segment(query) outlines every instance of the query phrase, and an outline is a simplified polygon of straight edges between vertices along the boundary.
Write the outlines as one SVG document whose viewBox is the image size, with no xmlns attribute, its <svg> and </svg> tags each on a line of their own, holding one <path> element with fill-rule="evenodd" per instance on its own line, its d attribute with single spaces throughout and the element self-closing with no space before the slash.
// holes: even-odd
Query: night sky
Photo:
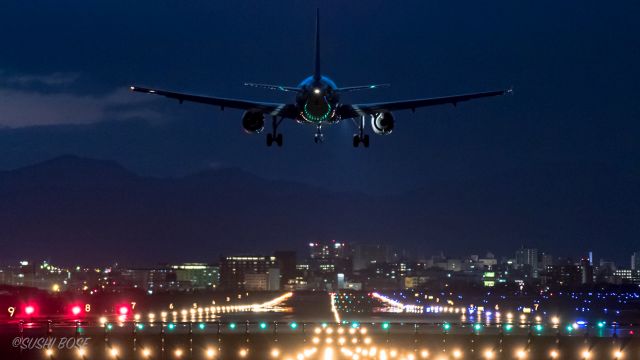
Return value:
<svg viewBox="0 0 640 360">
<path fill-rule="evenodd" d="M 235 167 L 268 179 L 293 181 L 339 191 L 356 191 L 374 195 L 405 193 L 437 183 L 483 182 L 509 173 L 562 168 L 578 168 L 607 179 L 601 168 L 638 185 L 640 152 L 637 140 L 640 136 L 640 24 L 637 19 L 640 9 L 638 1 L 510 1 L 268 1 L 133 1 L 28 1 L 3 3 L 0 8 L 0 169 L 13 169 L 66 154 L 114 161 L 143 176 L 177 177 L 208 169 Z M 284 148 L 266 148 L 263 135 L 248 136 L 240 128 L 241 111 L 184 103 L 127 91 L 131 84 L 210 95 L 270 101 L 292 101 L 290 94 L 243 87 L 243 82 L 296 85 L 312 71 L 314 19 L 316 6 L 321 12 L 323 72 L 341 86 L 391 82 L 390 88 L 345 95 L 343 101 L 366 102 L 436 96 L 514 87 L 514 96 L 485 99 L 459 104 L 397 113 L 396 127 L 392 136 L 372 136 L 370 149 L 352 148 L 353 125 L 348 122 L 326 129 L 324 145 L 313 144 L 314 127 L 284 123 Z M 624 251 L 640 248 L 638 225 L 618 220 L 614 239 L 594 238 L 585 246 L 611 247 L 598 243 L 614 240 Z M 508 198 L 513 188 L 496 184 L 490 191 Z M 568 243 L 582 249 L 582 235 L 567 234 Z M 576 177 L 570 185 L 580 189 L 594 179 Z M 631 213 L 609 215 L 631 219 L 640 212 L 636 206 Z M 604 195 L 617 184 L 602 183 Z M 516 240 L 504 246 L 515 249 L 521 244 Z M 535 245 L 535 233 L 524 236 Z"/>
</svg>

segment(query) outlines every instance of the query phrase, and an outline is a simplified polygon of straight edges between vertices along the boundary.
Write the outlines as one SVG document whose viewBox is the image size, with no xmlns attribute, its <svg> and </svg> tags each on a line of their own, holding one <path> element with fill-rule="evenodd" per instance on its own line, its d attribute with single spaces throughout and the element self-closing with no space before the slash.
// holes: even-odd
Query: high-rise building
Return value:
<svg viewBox="0 0 640 360">
<path fill-rule="evenodd" d="M 276 268 L 276 256 L 228 256 L 222 258 L 220 262 L 220 287 L 226 290 L 236 290 L 245 288 L 245 274 L 267 274 L 270 268 Z M 268 281 L 265 277 L 264 282 Z"/>
<path fill-rule="evenodd" d="M 276 259 L 276 262 L 280 270 L 281 280 L 282 284 L 287 284 L 293 281 L 295 281 L 297 273 L 296 267 L 297 263 L 296 252 L 294 251 L 275 251 L 274 255 Z"/>
<path fill-rule="evenodd" d="M 640 270 L 640 252 L 633 252 L 631 256 L 631 270 Z"/>
<path fill-rule="evenodd" d="M 593 267 L 588 257 L 586 258 L 582 258 L 580 262 L 581 280 L 581 284 L 592 284 L 593 282 Z"/>
<path fill-rule="evenodd" d="M 379 244 L 354 244 L 353 269 L 354 271 L 363 270 L 376 263 L 387 263 L 391 262 L 392 254 L 388 246 Z"/>
<path fill-rule="evenodd" d="M 538 250 L 534 248 L 522 248 L 517 250 L 515 255 L 516 267 L 520 269 L 527 270 L 533 278 L 538 278 Z"/>
<path fill-rule="evenodd" d="M 352 258 L 351 249 L 346 243 L 333 240 L 329 242 L 314 242 L 309 244 L 310 256 L 309 263 L 311 267 L 311 270 L 322 275 L 329 275 L 332 279 L 336 273 L 341 273 L 350 274 L 352 269 Z"/>
<path fill-rule="evenodd" d="M 175 272 L 177 281 L 190 283 L 192 288 L 197 289 L 213 289 L 217 287 L 220 279 L 219 268 L 215 266 L 204 263 L 185 263 L 173 265 L 171 267 Z"/>
</svg>

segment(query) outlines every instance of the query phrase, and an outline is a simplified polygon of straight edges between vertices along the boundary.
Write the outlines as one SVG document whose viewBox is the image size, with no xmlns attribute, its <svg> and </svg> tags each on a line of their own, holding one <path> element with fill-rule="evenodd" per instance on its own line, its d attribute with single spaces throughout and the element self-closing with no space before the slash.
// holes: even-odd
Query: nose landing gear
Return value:
<svg viewBox="0 0 640 360">
<path fill-rule="evenodd" d="M 314 137 L 314 141 L 316 144 L 324 142 L 323 141 L 323 135 L 322 130 L 320 125 L 318 125 L 317 128 L 317 130 Z"/>
</svg>

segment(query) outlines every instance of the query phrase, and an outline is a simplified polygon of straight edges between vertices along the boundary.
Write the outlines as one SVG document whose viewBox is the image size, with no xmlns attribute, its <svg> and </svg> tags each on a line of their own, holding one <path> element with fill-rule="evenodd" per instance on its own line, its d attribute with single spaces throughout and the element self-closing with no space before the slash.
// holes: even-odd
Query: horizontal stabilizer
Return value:
<svg viewBox="0 0 640 360">
<path fill-rule="evenodd" d="M 252 83 L 244 83 L 245 87 L 246 86 L 271 90 L 275 90 L 289 92 L 298 92 L 303 90 L 297 87 L 284 86 L 280 85 L 262 84 Z"/>
<path fill-rule="evenodd" d="M 371 89 L 375 89 L 379 88 L 388 87 L 391 85 L 389 84 L 373 84 L 369 85 L 357 86 L 346 87 L 342 87 L 335 90 L 338 92 L 347 92 L 363 90 Z"/>
</svg>

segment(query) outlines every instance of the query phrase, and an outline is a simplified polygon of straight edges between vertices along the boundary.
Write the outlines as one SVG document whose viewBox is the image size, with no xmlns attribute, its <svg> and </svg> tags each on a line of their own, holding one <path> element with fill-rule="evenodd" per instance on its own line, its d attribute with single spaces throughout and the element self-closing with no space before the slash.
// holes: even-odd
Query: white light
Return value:
<svg viewBox="0 0 640 360">
<path fill-rule="evenodd" d="M 312 91 L 316 94 L 320 94 L 321 90 L 318 88 L 316 88 Z"/>
<path fill-rule="evenodd" d="M 614 352 L 614 357 L 615 359 L 619 359 L 622 358 L 623 354 L 620 350 Z"/>
<path fill-rule="evenodd" d="M 181 357 L 183 353 L 181 349 L 176 349 L 174 353 L 177 358 Z"/>
<path fill-rule="evenodd" d="M 453 351 L 453 357 L 457 359 L 461 358 L 462 356 L 462 352 L 459 350 L 457 349 Z"/>
<path fill-rule="evenodd" d="M 86 354 L 86 350 L 83 348 L 78 348 L 78 354 L 80 357 L 84 357 Z"/>
<path fill-rule="evenodd" d="M 491 350 L 486 350 L 484 354 L 484 357 L 487 359 L 493 359 L 494 357 L 494 352 Z"/>
<path fill-rule="evenodd" d="M 556 359 L 559 355 L 559 354 L 556 350 L 552 350 L 550 353 L 551 358 Z"/>
<path fill-rule="evenodd" d="M 522 359 L 526 358 L 526 354 L 527 355 L 525 350 L 519 350 L 518 352 L 517 350 L 516 356 L 518 359 Z"/>
<path fill-rule="evenodd" d="M 210 359 L 215 357 L 217 351 L 212 348 L 208 348 L 206 352 L 206 357 Z"/>
<path fill-rule="evenodd" d="M 46 356 L 51 357 L 52 357 L 54 352 L 53 351 L 51 348 L 47 348 L 45 351 Z"/>
<path fill-rule="evenodd" d="M 119 353 L 117 348 L 111 348 L 110 353 L 112 357 L 117 357 Z"/>
<path fill-rule="evenodd" d="M 275 348 L 273 349 L 272 349 L 271 353 L 271 357 L 275 358 L 279 357 L 280 353 L 281 352 L 277 349 Z"/>
<path fill-rule="evenodd" d="M 429 356 L 429 352 L 426 350 L 422 350 L 420 353 L 421 358 L 427 358 Z"/>
<path fill-rule="evenodd" d="M 143 348 L 142 354 L 145 358 L 150 356 L 151 354 L 150 350 L 145 348 L 144 350 Z"/>
<path fill-rule="evenodd" d="M 581 355 L 585 359 L 589 359 L 591 355 L 590 351 L 588 350 L 584 350 Z"/>
<path fill-rule="evenodd" d="M 248 350 L 243 348 L 239 352 L 240 357 L 244 357 L 243 358 L 247 356 L 248 352 Z"/>
</svg>

